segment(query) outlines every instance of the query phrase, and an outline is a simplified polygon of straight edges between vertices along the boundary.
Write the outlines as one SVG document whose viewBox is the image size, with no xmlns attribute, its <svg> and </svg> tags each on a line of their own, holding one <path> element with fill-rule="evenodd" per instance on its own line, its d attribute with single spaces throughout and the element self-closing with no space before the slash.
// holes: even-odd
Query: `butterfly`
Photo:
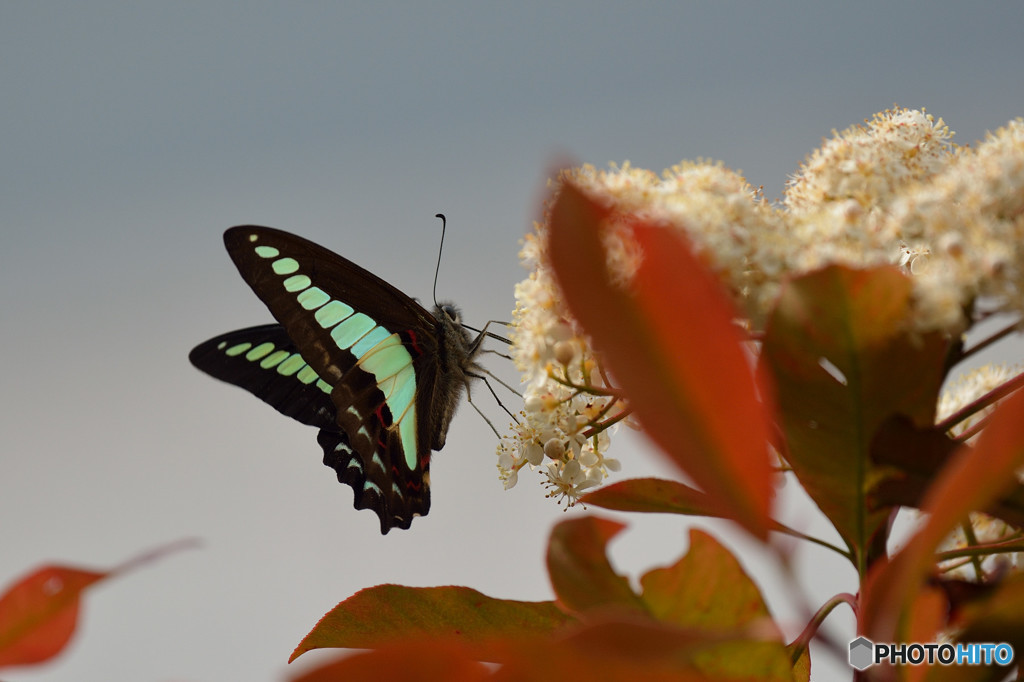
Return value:
<svg viewBox="0 0 1024 682">
<path fill-rule="evenodd" d="M 247 390 L 282 413 L 319 430 L 318 441 L 324 453 L 323 463 L 335 470 L 339 481 L 353 487 L 355 509 L 374 509 L 384 535 L 395 527 L 408 529 L 414 517 L 428 514 L 430 503 L 430 452 L 444 448 L 447 432 L 463 392 L 483 369 L 475 363 L 485 331 L 473 337 L 460 322 L 460 313 L 453 304 L 436 304 L 432 312 L 387 282 L 332 251 L 291 233 L 268 227 L 245 225 L 228 229 L 223 236 L 226 249 L 242 276 L 279 323 L 237 330 L 213 338 L 195 347 L 188 356 L 193 366 L 214 377 Z"/>
</svg>

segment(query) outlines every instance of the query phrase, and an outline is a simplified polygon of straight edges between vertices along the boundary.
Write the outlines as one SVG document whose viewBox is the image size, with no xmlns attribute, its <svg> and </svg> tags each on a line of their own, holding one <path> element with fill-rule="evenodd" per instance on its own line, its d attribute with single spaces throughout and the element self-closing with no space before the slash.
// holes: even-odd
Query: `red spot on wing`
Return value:
<svg viewBox="0 0 1024 682">
<path fill-rule="evenodd" d="M 423 488 L 422 482 L 418 482 L 413 480 L 407 480 L 405 483 L 405 487 L 407 491 L 419 492 Z M 396 465 L 392 465 L 391 470 L 392 475 L 395 480 L 399 480 L 401 477 Z"/>
<path fill-rule="evenodd" d="M 387 434 L 387 430 L 390 425 L 390 410 L 385 418 L 385 411 L 386 405 L 382 403 L 374 410 L 374 414 L 378 422 L 378 436 L 377 441 L 378 447 L 382 450 L 386 450 L 387 446 L 386 440 Z"/>
<path fill-rule="evenodd" d="M 406 331 L 413 349 L 417 356 L 422 355 L 423 351 L 420 347 L 417 341 L 417 336 L 415 330 L 410 330 Z"/>
</svg>

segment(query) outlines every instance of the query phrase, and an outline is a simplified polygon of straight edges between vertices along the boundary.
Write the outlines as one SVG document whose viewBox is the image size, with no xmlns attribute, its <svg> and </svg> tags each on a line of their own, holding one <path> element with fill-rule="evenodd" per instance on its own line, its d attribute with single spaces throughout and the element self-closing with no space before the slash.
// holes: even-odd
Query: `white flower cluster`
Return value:
<svg viewBox="0 0 1024 682">
<path fill-rule="evenodd" d="M 543 468 L 551 496 L 572 505 L 586 489 L 600 483 L 609 471 L 617 471 L 620 463 L 604 456 L 609 443 L 609 430 L 624 413 L 625 405 L 612 395 L 590 350 L 590 344 L 573 329 L 559 296 L 545 252 L 546 244 L 540 234 L 528 236 L 520 258 L 532 267 L 531 276 L 516 286 L 517 307 L 513 314 L 512 353 L 526 385 L 521 422 L 514 425 L 513 435 L 501 442 L 498 451 L 498 469 L 507 489 L 517 484 L 519 470 L 527 465 Z"/>
<path fill-rule="evenodd" d="M 685 162 L 659 174 L 625 164 L 600 171 L 589 165 L 563 172 L 554 185 L 571 182 L 613 210 L 605 241 L 610 270 L 628 282 L 641 256 L 625 230 L 617 230 L 614 215 L 629 215 L 684 232 L 700 256 L 719 277 L 753 331 L 761 329 L 785 279 L 835 263 L 858 267 L 897 264 L 913 277 L 913 307 L 907 329 L 959 333 L 970 325 L 975 301 L 983 296 L 1000 310 L 1024 311 L 1024 119 L 1015 120 L 971 149 L 956 148 L 946 125 L 923 111 L 896 109 L 878 113 L 870 120 L 836 134 L 808 158 L 788 184 L 781 204 L 772 205 L 740 175 L 714 162 Z M 499 471 L 508 488 L 524 466 L 543 467 L 554 493 L 571 501 L 618 466 L 606 457 L 608 426 L 628 414 L 628 407 L 613 396 L 587 342 L 564 307 L 546 256 L 548 224 L 544 219 L 527 238 L 520 256 L 531 275 L 517 286 L 512 353 L 527 385 L 525 416 L 499 448 Z"/>
<path fill-rule="evenodd" d="M 1019 375 L 1024 370 L 1021 366 L 986 365 L 961 375 L 949 383 L 943 393 L 938 406 L 936 421 L 940 422 Z M 1001 520 L 983 513 L 971 512 L 968 525 L 961 526 L 943 541 L 938 551 L 947 551 L 966 548 L 972 545 L 993 543 L 1021 537 L 1021 531 L 1010 526 Z M 984 572 L 1000 571 L 1008 568 L 1020 568 L 1024 563 L 1024 558 L 1020 553 L 992 554 L 976 565 L 965 559 L 952 559 L 939 565 L 950 576 L 968 580 L 981 578 L 974 572 L 979 568 Z M 992 403 L 957 424 L 949 432 L 954 436 L 960 436 L 977 425 L 993 411 L 998 403 Z"/>
<path fill-rule="evenodd" d="M 940 423 L 974 401 L 1001 387 L 1022 372 L 1024 368 L 1018 366 L 990 365 L 983 366 L 960 375 L 945 386 L 937 408 L 936 423 Z M 949 431 L 952 436 L 958 437 L 974 427 L 990 415 L 998 403 L 993 403 L 978 411 L 954 425 Z"/>
</svg>

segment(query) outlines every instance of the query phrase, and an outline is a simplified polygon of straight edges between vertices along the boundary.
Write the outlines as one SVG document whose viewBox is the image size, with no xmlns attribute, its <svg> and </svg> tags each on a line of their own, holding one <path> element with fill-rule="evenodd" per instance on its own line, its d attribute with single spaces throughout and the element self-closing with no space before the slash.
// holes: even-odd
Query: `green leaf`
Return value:
<svg viewBox="0 0 1024 682">
<path fill-rule="evenodd" d="M 574 620 L 550 602 L 529 602 L 495 599 L 470 588 L 454 586 L 421 588 L 396 585 L 382 585 L 360 591 L 328 612 L 306 636 L 291 655 L 290 661 L 311 649 L 336 647 L 349 648 L 378 648 L 399 640 L 410 638 L 453 638 L 479 646 L 485 652 L 490 641 L 549 632 Z"/>
<path fill-rule="evenodd" d="M 949 340 L 938 334 L 912 335 L 905 329 L 911 305 L 909 280 L 894 267 L 857 270 L 842 266 L 831 266 L 787 282 L 767 323 L 761 359 L 776 377 L 781 424 L 786 438 L 786 456 L 799 480 L 851 549 L 859 570 L 866 568 L 869 545 L 888 518 L 888 509 L 868 510 L 865 500 L 874 473 L 870 458 L 870 446 L 877 430 L 891 415 L 904 414 L 919 426 L 932 425 Z"/>
<path fill-rule="evenodd" d="M 641 600 L 633 591 L 627 579 L 615 572 L 608 561 L 606 550 L 607 543 L 625 527 L 621 524 L 592 515 L 557 523 L 551 534 L 547 554 L 547 566 L 552 585 L 560 603 L 569 611 L 579 613 L 598 608 L 644 613 L 645 609 Z"/>
<path fill-rule="evenodd" d="M 737 316 L 719 282 L 694 255 L 681 233 L 628 216 L 615 216 L 628 222 L 643 256 L 627 290 L 609 270 L 601 234 L 609 212 L 569 183 L 563 185 L 551 210 L 550 258 L 567 306 L 593 340 L 649 437 L 708 494 L 719 515 L 735 520 L 755 536 L 766 538 L 771 497 L 771 466 L 767 446 L 770 435 L 768 415 L 758 396 L 769 397 L 772 391 L 755 383 L 738 331 L 731 321 Z"/>
</svg>

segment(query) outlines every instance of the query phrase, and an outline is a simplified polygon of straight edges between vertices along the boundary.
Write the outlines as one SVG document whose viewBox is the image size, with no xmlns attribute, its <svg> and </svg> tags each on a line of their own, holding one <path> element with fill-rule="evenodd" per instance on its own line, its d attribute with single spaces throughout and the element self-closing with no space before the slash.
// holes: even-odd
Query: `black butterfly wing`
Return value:
<svg viewBox="0 0 1024 682">
<path fill-rule="evenodd" d="M 282 326 L 277 323 L 238 330 L 215 337 L 195 347 L 189 354 L 190 362 L 197 368 L 213 377 L 247 390 L 282 413 L 304 424 L 324 429 L 336 429 L 336 409 L 330 398 L 332 387 L 321 379 L 302 357 Z"/>
<path fill-rule="evenodd" d="M 282 413 L 304 424 L 320 428 L 318 440 L 324 452 L 324 463 L 336 470 L 339 480 L 362 492 L 356 495 L 355 505 L 357 509 L 378 508 L 378 490 L 384 490 L 391 483 L 381 466 L 370 469 L 371 485 L 367 486 L 367 472 L 360 456 L 350 447 L 347 434 L 337 425 L 337 410 L 331 399 L 332 387 L 321 379 L 305 361 L 281 325 L 271 324 L 234 331 L 213 338 L 194 348 L 188 357 L 192 364 L 209 375 L 247 390 Z M 408 522 L 420 508 L 397 501 L 388 522 L 381 516 L 382 532 L 386 533 L 393 526 L 408 528 Z"/>
<path fill-rule="evenodd" d="M 437 440 L 429 418 L 438 373 L 438 320 L 409 297 L 371 273 L 319 245 L 284 231 L 259 226 L 241 226 L 229 229 L 224 235 L 225 245 L 243 278 L 270 310 L 310 367 L 331 390 L 330 399 L 336 410 L 336 425 L 346 438 L 322 431 L 319 440 L 325 451 L 325 463 L 336 469 L 339 480 L 354 487 L 356 508 L 374 508 L 381 520 L 382 533 L 395 526 L 408 528 L 414 515 L 425 515 L 429 509 L 429 461 L 432 443 Z"/>
</svg>

